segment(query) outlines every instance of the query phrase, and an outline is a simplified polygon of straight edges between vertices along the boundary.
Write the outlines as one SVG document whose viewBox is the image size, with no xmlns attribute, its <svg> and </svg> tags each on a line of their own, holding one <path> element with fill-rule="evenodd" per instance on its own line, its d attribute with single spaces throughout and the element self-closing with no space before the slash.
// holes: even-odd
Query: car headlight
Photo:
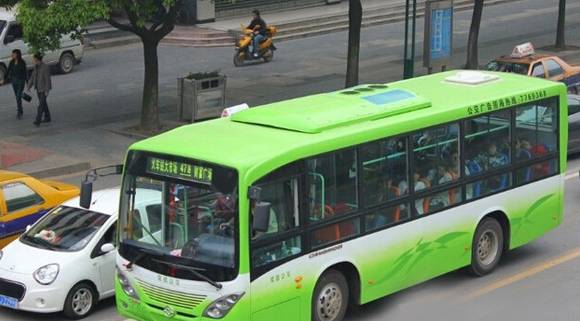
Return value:
<svg viewBox="0 0 580 321">
<path fill-rule="evenodd" d="M 245 293 L 235 293 L 237 294 L 232 294 L 218 299 L 208 306 L 204 312 L 204 316 L 214 319 L 220 319 L 226 316 L 227 314 L 235 305 L 241 298 Z"/>
<path fill-rule="evenodd" d="M 131 284 L 128 278 L 123 274 L 121 270 L 117 267 L 116 270 L 117 274 L 117 278 L 124 292 L 130 297 L 136 300 L 140 300 L 140 299 L 135 289 Z"/>
<path fill-rule="evenodd" d="M 60 269 L 58 264 L 48 264 L 36 270 L 33 274 L 33 278 L 40 284 L 45 285 L 49 285 L 53 283 L 56 279 L 59 273 L 59 269 Z"/>
</svg>

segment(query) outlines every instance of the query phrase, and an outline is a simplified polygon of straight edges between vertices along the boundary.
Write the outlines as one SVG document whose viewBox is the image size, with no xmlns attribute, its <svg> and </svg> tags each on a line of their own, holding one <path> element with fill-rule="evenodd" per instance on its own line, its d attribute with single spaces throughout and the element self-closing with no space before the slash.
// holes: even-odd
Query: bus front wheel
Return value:
<svg viewBox="0 0 580 321">
<path fill-rule="evenodd" d="M 349 300 L 349 289 L 347 281 L 342 273 L 334 270 L 330 270 L 324 274 L 318 281 L 314 291 L 312 306 L 312 321 L 342 321 L 346 313 Z"/>
<path fill-rule="evenodd" d="M 472 245 L 472 262 L 470 268 L 470 272 L 476 276 L 483 276 L 489 274 L 496 268 L 500 261 L 503 254 L 504 244 L 504 239 L 503 230 L 499 222 L 493 218 L 485 218 L 479 225 L 475 233 Z"/>
</svg>

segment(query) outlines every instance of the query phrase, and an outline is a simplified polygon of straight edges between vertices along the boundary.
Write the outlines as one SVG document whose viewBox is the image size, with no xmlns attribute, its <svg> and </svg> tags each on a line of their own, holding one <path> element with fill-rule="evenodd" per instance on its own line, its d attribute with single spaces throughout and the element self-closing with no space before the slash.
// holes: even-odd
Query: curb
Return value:
<svg viewBox="0 0 580 321">
<path fill-rule="evenodd" d="M 79 163 L 51 168 L 29 172 L 27 174 L 36 178 L 42 179 L 47 178 L 67 175 L 85 171 L 89 170 L 91 167 L 90 162 L 81 162 Z"/>
</svg>

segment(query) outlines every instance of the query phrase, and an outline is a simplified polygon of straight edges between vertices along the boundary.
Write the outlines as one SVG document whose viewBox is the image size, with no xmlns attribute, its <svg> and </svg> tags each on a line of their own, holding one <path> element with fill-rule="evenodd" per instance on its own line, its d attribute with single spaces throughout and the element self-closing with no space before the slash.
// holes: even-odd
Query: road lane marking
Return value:
<svg viewBox="0 0 580 321">
<path fill-rule="evenodd" d="M 567 254 L 547 261 L 527 270 L 523 271 L 512 276 L 495 282 L 479 290 L 466 295 L 461 301 L 463 302 L 471 300 L 512 284 L 518 282 L 555 267 L 575 259 L 580 258 L 580 247 Z"/>
</svg>

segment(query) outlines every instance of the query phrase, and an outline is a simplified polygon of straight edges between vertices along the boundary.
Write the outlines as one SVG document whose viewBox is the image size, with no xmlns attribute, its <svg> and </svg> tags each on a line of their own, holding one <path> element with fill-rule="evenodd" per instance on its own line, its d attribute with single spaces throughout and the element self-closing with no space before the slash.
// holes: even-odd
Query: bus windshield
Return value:
<svg viewBox="0 0 580 321">
<path fill-rule="evenodd" d="M 235 256 L 238 212 L 237 203 L 237 174 L 234 170 L 214 165 L 191 160 L 141 153 L 132 153 L 129 158 L 123 188 L 120 223 L 122 229 L 119 253 L 133 264 L 138 265 L 158 273 L 184 279 L 196 280 L 229 281 L 235 277 L 236 265 Z"/>
</svg>

